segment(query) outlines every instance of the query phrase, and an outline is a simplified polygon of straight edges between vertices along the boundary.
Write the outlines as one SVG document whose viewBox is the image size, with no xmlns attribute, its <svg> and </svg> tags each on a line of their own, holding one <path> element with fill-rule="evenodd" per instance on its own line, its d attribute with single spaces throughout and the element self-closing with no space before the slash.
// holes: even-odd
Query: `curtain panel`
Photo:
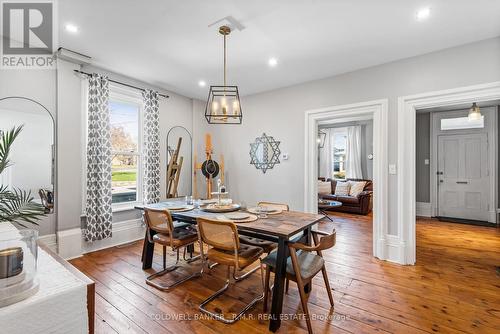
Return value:
<svg viewBox="0 0 500 334">
<path fill-rule="evenodd" d="M 346 169 L 346 178 L 363 179 L 361 161 L 361 126 L 351 126 L 347 128 Z"/>
<path fill-rule="evenodd" d="M 112 202 L 111 145 L 110 122 L 109 108 L 108 104 L 109 100 L 109 85 L 108 78 L 97 74 L 93 74 L 89 77 L 88 92 L 88 120 L 87 147 L 86 152 L 87 156 L 86 185 L 86 225 L 85 240 L 91 242 L 112 237 Z"/>
<path fill-rule="evenodd" d="M 144 110 L 143 162 L 143 199 L 144 203 L 157 203 L 160 199 L 160 141 L 159 118 L 159 93 L 151 90 L 145 90 L 142 95 L 143 96 Z"/>
</svg>

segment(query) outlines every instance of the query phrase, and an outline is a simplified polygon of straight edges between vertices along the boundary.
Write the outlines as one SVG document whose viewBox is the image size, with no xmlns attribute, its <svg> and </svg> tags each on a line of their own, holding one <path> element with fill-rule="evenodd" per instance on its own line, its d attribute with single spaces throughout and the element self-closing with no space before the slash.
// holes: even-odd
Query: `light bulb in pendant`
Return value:
<svg viewBox="0 0 500 334">
<path fill-rule="evenodd" d="M 227 113 L 227 102 L 226 97 L 222 97 L 221 100 L 221 104 L 222 114 L 226 115 Z"/>
<path fill-rule="evenodd" d="M 239 104 L 238 100 L 234 100 L 233 103 L 233 114 L 236 115 L 239 113 Z"/>
<path fill-rule="evenodd" d="M 213 101 L 212 104 L 212 112 L 215 116 L 217 114 L 219 106 L 218 105 L 217 101 Z"/>
</svg>

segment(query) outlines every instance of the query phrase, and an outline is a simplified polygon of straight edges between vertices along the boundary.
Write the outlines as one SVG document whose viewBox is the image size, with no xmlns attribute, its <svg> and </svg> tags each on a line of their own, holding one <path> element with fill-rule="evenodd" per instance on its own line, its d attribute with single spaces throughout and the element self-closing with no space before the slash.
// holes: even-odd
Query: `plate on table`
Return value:
<svg viewBox="0 0 500 334">
<path fill-rule="evenodd" d="M 225 213 L 227 214 L 217 216 L 217 219 L 223 221 L 228 221 L 236 223 L 243 223 L 256 221 L 259 218 L 255 215 L 241 212 L 236 212 L 234 213 Z"/>
<path fill-rule="evenodd" d="M 189 211 L 194 209 L 194 205 L 174 205 L 170 206 L 166 206 L 166 210 L 167 209 L 171 211 L 179 212 L 184 211 Z"/>
<path fill-rule="evenodd" d="M 224 215 L 227 218 L 231 220 L 244 220 L 250 218 L 251 215 L 249 213 L 241 212 L 235 212 L 231 213 L 228 213 Z"/>
<path fill-rule="evenodd" d="M 217 203 L 218 200 L 216 199 L 206 199 L 204 200 L 200 200 L 200 206 L 206 206 L 210 204 L 214 204 Z"/>
<path fill-rule="evenodd" d="M 221 213 L 237 211 L 240 209 L 240 205 L 236 204 L 222 205 L 212 204 L 210 204 L 206 206 L 201 208 L 201 210 L 208 212 L 217 213 Z"/>
<path fill-rule="evenodd" d="M 265 213 L 270 215 L 279 214 L 283 212 L 281 211 L 283 210 L 270 207 L 262 207 L 261 210 L 262 213 Z M 253 208 L 248 208 L 247 211 L 254 214 L 259 214 L 259 208 L 257 207 L 251 207 Z"/>
</svg>

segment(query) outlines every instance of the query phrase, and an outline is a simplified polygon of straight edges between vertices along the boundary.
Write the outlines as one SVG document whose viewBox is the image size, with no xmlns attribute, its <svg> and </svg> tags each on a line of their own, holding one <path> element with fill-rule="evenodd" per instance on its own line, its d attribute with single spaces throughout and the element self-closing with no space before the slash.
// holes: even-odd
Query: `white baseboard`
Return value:
<svg viewBox="0 0 500 334">
<path fill-rule="evenodd" d="M 386 235 L 384 239 L 380 239 L 385 241 L 385 245 L 381 244 L 379 246 L 381 253 L 383 257 L 382 260 L 387 260 L 387 261 L 403 265 L 412 264 L 408 262 L 405 255 L 406 249 L 406 244 L 400 240 L 398 236 L 394 235 Z"/>
<path fill-rule="evenodd" d="M 58 248 L 58 254 L 62 257 L 67 260 L 79 257 L 82 255 L 82 233 L 81 228 L 73 228 L 75 229 L 66 230 L 57 232 Z"/>
<path fill-rule="evenodd" d="M 145 233 L 145 227 L 142 226 L 142 219 L 138 218 L 140 219 L 136 219 L 113 223 L 112 228 L 112 237 L 107 239 L 96 241 L 91 243 L 87 242 L 82 239 L 82 254 L 116 246 L 132 242 L 140 239 L 144 239 Z"/>
<path fill-rule="evenodd" d="M 432 207 L 431 203 L 423 202 L 416 202 L 416 214 L 417 216 L 426 217 L 432 217 Z"/>
<path fill-rule="evenodd" d="M 46 235 L 40 236 L 39 235 L 38 242 L 43 244 L 49 248 L 51 250 L 57 253 L 57 243 L 56 234 L 50 234 Z"/>
<path fill-rule="evenodd" d="M 83 231 L 79 228 L 72 229 L 58 232 L 58 252 L 60 256 L 66 259 L 71 259 L 79 257 L 86 253 L 116 246 L 143 239 L 145 234 L 145 228 L 142 224 L 142 219 L 135 219 L 121 222 L 113 223 L 112 228 L 112 237 L 107 239 L 96 241 L 91 243 L 87 242 L 83 239 Z"/>
</svg>

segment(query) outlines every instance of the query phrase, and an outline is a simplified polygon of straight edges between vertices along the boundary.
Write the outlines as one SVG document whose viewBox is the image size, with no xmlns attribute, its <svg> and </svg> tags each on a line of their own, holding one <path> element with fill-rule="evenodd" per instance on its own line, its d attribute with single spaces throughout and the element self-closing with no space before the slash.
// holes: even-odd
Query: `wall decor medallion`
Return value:
<svg viewBox="0 0 500 334">
<path fill-rule="evenodd" d="M 250 155 L 251 159 L 250 164 L 253 164 L 256 168 L 261 170 L 264 174 L 269 169 L 273 168 L 275 164 L 279 164 L 281 160 L 279 160 L 281 152 L 279 148 L 280 141 L 276 141 L 272 136 L 267 136 L 264 132 L 261 137 L 257 137 L 254 142 L 250 144 Z"/>
</svg>

